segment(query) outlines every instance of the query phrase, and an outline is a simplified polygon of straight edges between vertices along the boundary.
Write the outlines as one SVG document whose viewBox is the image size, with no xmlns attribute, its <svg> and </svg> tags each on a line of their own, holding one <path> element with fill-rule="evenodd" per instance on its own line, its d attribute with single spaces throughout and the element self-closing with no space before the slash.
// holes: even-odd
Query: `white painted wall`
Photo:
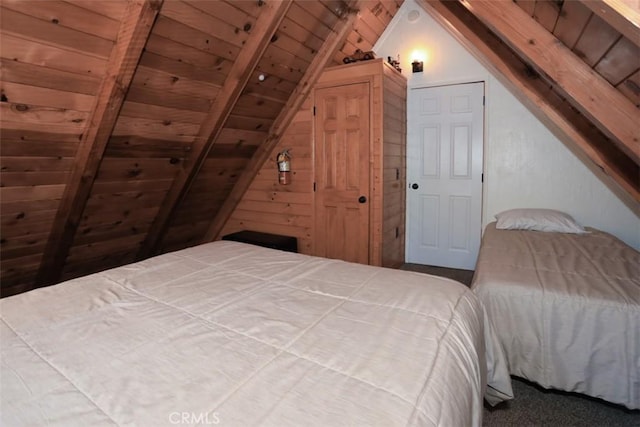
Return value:
<svg viewBox="0 0 640 427">
<path fill-rule="evenodd" d="M 533 207 L 556 209 L 569 213 L 582 225 L 594 227 L 611 233 L 640 251 L 640 219 L 623 203 L 559 140 L 480 63 L 438 23 L 434 20 L 413 0 L 406 0 L 374 48 L 377 57 L 400 57 L 402 72 L 408 79 L 408 91 L 414 88 L 481 80 L 485 81 L 486 108 L 485 115 L 485 180 L 483 202 L 483 227 L 494 219 L 494 214 L 510 208 Z M 425 51 L 424 72 L 413 74 L 411 68 L 412 52 L 417 49 Z M 410 22 L 408 17 L 413 10 L 419 13 L 417 20 Z"/>
</svg>

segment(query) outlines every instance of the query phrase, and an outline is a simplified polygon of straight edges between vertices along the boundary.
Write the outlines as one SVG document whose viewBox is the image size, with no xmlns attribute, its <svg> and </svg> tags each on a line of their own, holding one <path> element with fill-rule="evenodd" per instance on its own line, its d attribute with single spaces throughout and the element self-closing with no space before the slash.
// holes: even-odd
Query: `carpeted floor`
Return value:
<svg viewBox="0 0 640 427">
<path fill-rule="evenodd" d="M 491 408 L 485 407 L 483 418 L 483 426 L 564 426 L 587 427 L 615 427 L 640 426 L 640 410 L 632 411 L 618 405 L 610 404 L 606 402 L 576 393 L 570 393 L 551 390 L 547 390 L 535 384 L 519 378 L 511 378 L 514 391 L 514 399 Z"/>
<path fill-rule="evenodd" d="M 633 426 L 640 427 L 640 410 L 631 411 L 621 406 L 610 404 L 601 400 L 578 394 L 545 389 L 535 384 L 519 378 L 513 378 L 514 399 L 491 408 L 486 405 L 483 416 L 483 426 L 487 427 L 500 426 L 543 426 L 548 427 L 565 426 L 588 427 L 622 427 Z M 470 287 L 474 271 L 462 270 L 413 264 L 404 264 L 401 269 L 451 278 Z"/>
</svg>

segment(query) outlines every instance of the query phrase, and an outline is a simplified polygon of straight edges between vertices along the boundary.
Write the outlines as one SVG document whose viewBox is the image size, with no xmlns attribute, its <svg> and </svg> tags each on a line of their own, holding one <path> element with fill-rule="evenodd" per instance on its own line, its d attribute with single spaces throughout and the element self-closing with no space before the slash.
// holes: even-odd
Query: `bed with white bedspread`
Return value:
<svg viewBox="0 0 640 427">
<path fill-rule="evenodd" d="M 583 393 L 632 408 L 640 408 L 640 253 L 608 233 L 588 228 L 588 233 L 568 233 L 497 229 L 495 221 L 486 227 L 471 288 L 484 302 L 508 361 L 510 373 L 536 382 L 544 387 Z"/>
<path fill-rule="evenodd" d="M 480 302 L 470 290 L 455 281 L 416 273 L 360 265 L 268 249 L 236 242 L 222 241 L 194 247 L 1 300 L 1 425 L 97 426 L 118 425 L 152 426 L 201 424 L 233 426 L 263 425 L 284 426 L 316 425 L 453 426 L 480 425 L 484 395 L 493 403 L 513 396 L 505 362 Z"/>
</svg>

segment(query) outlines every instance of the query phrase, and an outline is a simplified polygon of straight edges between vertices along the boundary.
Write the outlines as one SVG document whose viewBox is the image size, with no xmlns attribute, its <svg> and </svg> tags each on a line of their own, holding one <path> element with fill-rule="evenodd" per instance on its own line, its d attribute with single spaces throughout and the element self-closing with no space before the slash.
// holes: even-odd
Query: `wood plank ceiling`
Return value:
<svg viewBox="0 0 640 427">
<path fill-rule="evenodd" d="M 399 8 L 403 0 L 264 1 L 260 0 L 101 0 L 45 1 L 2 0 L 0 13 L 2 85 L 2 188 L 1 272 L 3 296 L 130 262 L 154 254 L 199 243 L 210 228 L 220 227 L 224 220 L 213 221 L 223 205 L 227 216 L 235 205 L 225 202 L 232 190 L 238 199 L 270 150 L 300 107 L 324 66 L 338 64 L 356 49 L 370 50 Z"/>
<path fill-rule="evenodd" d="M 404 0 L 324 0 L 320 1 L 210 0 L 2 0 L 0 14 L 1 118 L 1 292 L 4 296 L 214 239 L 307 96 L 324 66 L 339 64 L 357 48 L 370 51 Z M 609 180 L 634 207 L 640 200 L 638 160 L 638 107 L 640 103 L 639 11 L 618 0 L 601 2 L 551 1 L 504 1 L 498 8 L 489 2 L 420 0 L 424 7 L 460 36 L 469 49 L 489 60 L 493 70 L 512 79 L 511 86 L 531 108 L 540 112 L 541 119 L 576 147 L 576 152 Z M 510 28 L 506 12 L 519 15 L 519 28 Z M 536 34 L 519 34 L 520 27 Z"/>
</svg>

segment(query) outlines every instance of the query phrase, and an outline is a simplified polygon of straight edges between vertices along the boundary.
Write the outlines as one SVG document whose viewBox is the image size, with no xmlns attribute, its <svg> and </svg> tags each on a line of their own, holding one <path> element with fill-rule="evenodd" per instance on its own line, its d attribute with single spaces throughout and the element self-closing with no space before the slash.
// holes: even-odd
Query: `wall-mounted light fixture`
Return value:
<svg viewBox="0 0 640 427">
<path fill-rule="evenodd" d="M 414 50 L 411 56 L 412 60 L 412 72 L 414 73 L 418 73 L 423 72 L 423 67 L 425 54 L 423 51 L 419 50 Z"/>
</svg>

